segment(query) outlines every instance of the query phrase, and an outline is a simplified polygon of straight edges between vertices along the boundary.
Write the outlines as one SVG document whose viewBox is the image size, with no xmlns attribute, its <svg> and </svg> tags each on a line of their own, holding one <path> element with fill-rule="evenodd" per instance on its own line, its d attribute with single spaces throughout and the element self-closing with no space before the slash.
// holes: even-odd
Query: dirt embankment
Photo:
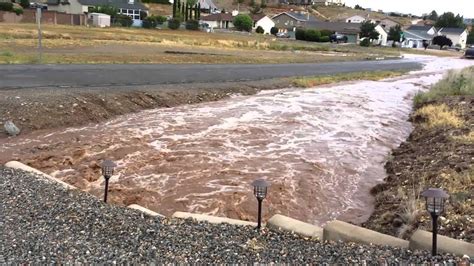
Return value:
<svg viewBox="0 0 474 266">
<path fill-rule="evenodd" d="M 7 121 L 11 120 L 22 130 L 22 134 L 37 130 L 68 127 L 103 121 L 119 115 L 140 111 L 146 109 L 165 107 L 219 100 L 234 94 L 252 95 L 262 90 L 285 88 L 291 86 L 291 81 L 287 79 L 275 79 L 249 82 L 235 82 L 207 84 L 192 84 L 107 88 L 45 88 L 5 90 L 1 91 L 0 104 L 0 138 L 8 137 L 2 125 Z"/>
<path fill-rule="evenodd" d="M 375 197 L 375 212 L 365 224 L 368 228 L 407 239 L 416 228 L 422 228 L 431 232 L 431 220 L 425 209 L 424 201 L 420 196 L 421 191 L 429 187 L 442 188 L 448 192 L 450 196 L 445 212 L 439 220 L 440 225 L 439 234 L 465 240 L 470 242 L 474 241 L 474 205 L 472 201 L 474 193 L 474 96 L 451 96 L 426 103 L 415 110 L 411 116 L 411 120 L 415 127 L 408 139 L 392 152 L 392 156 L 385 165 L 388 175 L 384 183 L 373 188 L 372 192 Z"/>
</svg>

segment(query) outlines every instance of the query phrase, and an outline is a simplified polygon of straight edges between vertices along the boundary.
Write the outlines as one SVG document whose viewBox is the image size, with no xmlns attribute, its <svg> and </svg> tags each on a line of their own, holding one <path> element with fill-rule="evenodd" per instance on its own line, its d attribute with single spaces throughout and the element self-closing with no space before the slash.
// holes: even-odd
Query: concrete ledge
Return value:
<svg viewBox="0 0 474 266">
<path fill-rule="evenodd" d="M 36 169 L 17 161 L 10 161 L 5 164 L 5 167 L 22 170 L 28 172 L 41 176 L 51 181 L 53 181 L 63 186 L 64 188 L 69 189 L 75 189 L 77 188 L 69 184 L 51 176 L 44 173 Z"/>
<path fill-rule="evenodd" d="M 184 219 L 190 218 L 194 219 L 198 221 L 203 221 L 211 223 L 226 223 L 234 225 L 249 226 L 257 226 L 257 224 L 258 223 L 245 221 L 223 217 L 219 217 L 201 214 L 190 213 L 186 212 L 175 212 L 172 216 L 173 218 L 177 218 Z"/>
<path fill-rule="evenodd" d="M 161 217 L 165 217 L 165 216 L 150 210 L 146 208 L 136 204 L 132 204 L 127 207 L 133 209 L 134 209 L 142 212 L 150 216 L 157 217 L 155 216 Z"/>
<path fill-rule="evenodd" d="M 309 237 L 316 237 L 322 240 L 323 234 L 323 229 L 317 226 L 310 224 L 285 216 L 277 214 L 270 218 L 267 224 L 268 227 L 272 227 L 281 229 L 286 231 L 290 231 L 295 233 L 301 235 Z"/>
<path fill-rule="evenodd" d="M 367 229 L 347 223 L 340 221 L 335 220 L 330 222 L 324 227 L 323 232 L 323 239 L 326 241 L 338 241 L 360 243 L 365 244 L 386 245 L 396 247 L 408 248 L 409 244 L 408 241 L 398 238 Z"/>
<path fill-rule="evenodd" d="M 474 259 L 474 244 L 459 240 L 440 235 L 437 235 L 437 244 L 438 252 L 454 254 L 460 256 L 466 255 Z M 432 250 L 432 233 L 422 230 L 418 230 L 411 236 L 409 244 L 409 248 L 414 250 L 419 249 Z"/>
</svg>

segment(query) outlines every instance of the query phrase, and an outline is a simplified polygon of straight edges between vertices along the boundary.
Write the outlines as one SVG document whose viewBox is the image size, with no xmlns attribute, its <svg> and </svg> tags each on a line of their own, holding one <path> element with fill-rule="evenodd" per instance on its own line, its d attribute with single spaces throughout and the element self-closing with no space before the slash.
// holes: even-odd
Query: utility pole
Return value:
<svg viewBox="0 0 474 266">
<path fill-rule="evenodd" d="M 42 37 L 41 24 L 42 8 L 40 7 L 37 8 L 36 17 L 38 29 L 38 46 L 39 60 L 40 65 L 42 61 Z"/>
</svg>

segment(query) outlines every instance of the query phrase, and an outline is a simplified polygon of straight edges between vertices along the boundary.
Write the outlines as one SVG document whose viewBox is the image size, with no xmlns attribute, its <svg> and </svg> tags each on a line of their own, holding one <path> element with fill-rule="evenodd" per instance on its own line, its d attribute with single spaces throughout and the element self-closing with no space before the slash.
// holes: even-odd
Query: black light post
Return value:
<svg viewBox="0 0 474 266">
<path fill-rule="evenodd" d="M 426 209 L 430 214 L 432 218 L 432 256 L 437 256 L 437 237 L 438 221 L 438 217 L 443 213 L 444 209 L 445 201 L 449 196 L 444 190 L 435 188 L 430 188 L 426 190 L 421 194 L 426 200 Z"/>
<path fill-rule="evenodd" d="M 263 200 L 266 196 L 267 192 L 267 188 L 268 188 L 270 184 L 266 181 L 262 179 L 257 179 L 259 180 L 255 180 L 252 184 L 254 187 L 254 194 L 258 201 L 258 219 L 257 230 L 260 230 L 261 226 L 262 210 L 262 202 Z"/>
<path fill-rule="evenodd" d="M 102 164 L 102 175 L 103 175 L 105 179 L 105 184 L 104 201 L 106 204 L 107 200 L 108 190 L 109 180 L 113 174 L 116 166 L 116 164 L 110 160 L 104 160 Z"/>
</svg>

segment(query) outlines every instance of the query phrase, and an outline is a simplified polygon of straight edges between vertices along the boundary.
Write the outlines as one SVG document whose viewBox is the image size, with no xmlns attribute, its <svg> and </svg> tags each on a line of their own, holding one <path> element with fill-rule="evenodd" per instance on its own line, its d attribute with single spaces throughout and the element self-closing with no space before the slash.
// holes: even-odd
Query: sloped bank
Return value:
<svg viewBox="0 0 474 266">
<path fill-rule="evenodd" d="M 443 188 L 451 195 L 444 214 L 440 219 L 439 233 L 454 238 L 470 242 L 474 242 L 474 205 L 473 201 L 474 189 L 474 69 L 471 67 L 460 72 L 450 72 L 446 78 L 435 85 L 430 92 L 415 96 L 415 109 L 410 118 L 414 125 L 414 130 L 406 141 L 393 151 L 391 157 L 385 165 L 388 175 L 384 183 L 373 188 L 372 192 L 375 197 L 375 211 L 364 226 L 380 232 L 408 239 L 415 229 L 420 228 L 431 231 L 431 221 L 425 209 L 423 200 L 420 196 L 421 191 L 429 187 Z"/>
</svg>

